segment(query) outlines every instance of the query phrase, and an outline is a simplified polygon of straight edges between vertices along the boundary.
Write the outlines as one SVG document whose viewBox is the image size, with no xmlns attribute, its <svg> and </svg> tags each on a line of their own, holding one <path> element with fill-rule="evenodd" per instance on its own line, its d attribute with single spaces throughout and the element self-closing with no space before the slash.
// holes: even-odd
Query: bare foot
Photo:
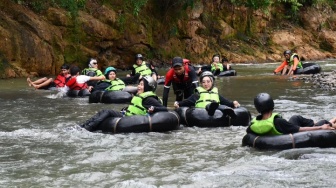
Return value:
<svg viewBox="0 0 336 188">
<path fill-rule="evenodd" d="M 27 81 L 28 85 L 31 87 L 32 86 L 32 82 L 28 76 Z"/>
</svg>

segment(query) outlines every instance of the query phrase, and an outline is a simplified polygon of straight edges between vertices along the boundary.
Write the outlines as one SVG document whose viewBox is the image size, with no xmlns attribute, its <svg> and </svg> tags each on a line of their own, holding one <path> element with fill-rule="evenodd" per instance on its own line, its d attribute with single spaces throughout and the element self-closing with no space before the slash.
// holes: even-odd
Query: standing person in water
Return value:
<svg viewBox="0 0 336 188">
<path fill-rule="evenodd" d="M 291 134 L 299 132 L 308 131 L 321 130 L 331 130 L 335 129 L 336 125 L 336 117 L 328 121 L 326 120 L 322 120 L 315 122 L 311 119 L 305 118 L 299 115 L 295 115 L 291 117 L 288 121 L 282 118 L 280 114 L 273 112 L 274 108 L 274 102 L 271 96 L 267 93 L 259 93 L 254 99 L 254 105 L 257 110 L 260 114 L 252 120 L 251 125 L 246 129 L 247 133 L 253 133 L 259 135 L 274 135 Z"/>
<path fill-rule="evenodd" d="M 184 106 L 189 107 L 193 106 L 197 108 L 205 108 L 208 112 L 208 116 L 213 116 L 215 112 L 216 108 L 217 109 L 223 112 L 223 115 L 228 115 L 233 118 L 237 117 L 236 116 L 233 109 L 234 108 L 240 107 L 240 104 L 236 101 L 231 101 L 225 98 L 221 95 L 218 93 L 218 89 L 215 85 L 215 79 L 213 74 L 209 71 L 206 71 L 201 74 L 200 78 L 200 82 L 201 86 L 196 88 L 196 92 L 188 98 L 182 101 L 175 101 L 174 106 L 175 108 L 182 107 Z"/>
<path fill-rule="evenodd" d="M 33 87 L 36 89 L 48 89 L 52 87 L 60 88 L 64 87 L 66 83 L 71 77 L 70 73 L 69 72 L 69 65 L 65 64 L 64 63 L 61 67 L 61 71 L 57 76 L 55 79 L 51 78 L 46 78 L 48 77 L 41 78 L 35 81 L 30 81 L 32 80 L 28 77 L 27 79 L 28 85 Z"/>
<path fill-rule="evenodd" d="M 156 81 L 150 76 L 144 76 L 140 81 L 137 88 L 137 94 L 132 98 L 131 103 L 126 109 L 125 116 L 140 115 L 145 115 L 148 113 L 153 113 L 161 111 L 167 111 L 166 107 L 162 106 L 161 102 L 155 93 L 157 85 Z M 94 131 L 98 129 L 99 125 L 107 118 L 112 117 L 124 117 L 123 113 L 113 110 L 109 110 L 105 109 L 107 110 L 102 110 L 95 115 L 80 126 L 90 131 Z"/>
<path fill-rule="evenodd" d="M 176 96 L 176 101 L 180 101 L 184 99 L 185 98 L 187 98 L 193 94 L 195 89 L 198 85 L 198 80 L 197 75 L 193 67 L 188 64 L 189 63 L 184 63 L 182 58 L 180 57 L 174 57 L 172 61 L 172 66 L 168 72 L 166 73 L 164 86 L 163 97 L 163 105 L 166 106 L 168 101 L 169 92 L 171 84 L 173 85 L 173 89 Z"/>
</svg>

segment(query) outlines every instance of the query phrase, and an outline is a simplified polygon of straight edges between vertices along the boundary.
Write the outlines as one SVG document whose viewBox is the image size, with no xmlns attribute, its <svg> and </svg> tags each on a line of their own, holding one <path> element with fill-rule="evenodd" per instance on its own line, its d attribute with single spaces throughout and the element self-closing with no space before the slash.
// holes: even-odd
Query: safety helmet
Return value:
<svg viewBox="0 0 336 188">
<path fill-rule="evenodd" d="M 291 50 L 285 50 L 283 54 L 286 55 L 287 54 L 291 55 L 292 54 Z"/>
<path fill-rule="evenodd" d="M 274 102 L 271 96 L 267 93 L 259 93 L 254 99 L 254 105 L 255 107 L 259 113 L 263 113 L 274 109 Z"/>
<path fill-rule="evenodd" d="M 207 71 L 203 72 L 200 76 L 200 82 L 202 82 L 203 78 L 207 76 L 210 77 L 214 82 L 215 79 L 213 73 L 209 71 Z"/>
<path fill-rule="evenodd" d="M 116 69 L 113 67 L 110 67 L 106 68 L 106 69 L 104 73 L 104 75 L 108 74 L 111 70 L 112 71 L 116 72 Z"/>
<path fill-rule="evenodd" d="M 138 54 L 135 56 L 135 60 L 139 59 L 143 60 L 143 58 L 142 54 Z"/>
<path fill-rule="evenodd" d="M 94 64 L 97 64 L 97 60 L 93 58 L 90 58 L 88 61 L 88 66 L 91 68 L 93 68 Z"/>
<path fill-rule="evenodd" d="M 155 92 L 157 87 L 157 83 L 152 77 L 147 75 L 148 76 L 144 76 L 142 79 L 144 82 L 144 89 L 145 93 L 147 91 L 151 91 Z"/>
</svg>

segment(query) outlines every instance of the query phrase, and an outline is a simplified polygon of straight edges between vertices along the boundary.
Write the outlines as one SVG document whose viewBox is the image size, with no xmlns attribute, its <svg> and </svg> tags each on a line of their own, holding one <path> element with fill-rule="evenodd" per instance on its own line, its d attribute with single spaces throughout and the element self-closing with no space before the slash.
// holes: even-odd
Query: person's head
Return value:
<svg viewBox="0 0 336 188">
<path fill-rule="evenodd" d="M 70 69 L 69 65 L 65 64 L 64 63 L 61 67 L 61 73 L 64 75 L 69 74 L 69 69 Z"/>
<path fill-rule="evenodd" d="M 79 75 L 80 71 L 81 71 L 79 67 L 75 66 L 74 66 L 70 68 L 70 72 L 71 76 L 74 76 Z"/>
<path fill-rule="evenodd" d="M 143 61 L 143 55 L 141 54 L 137 54 L 135 57 L 135 61 L 137 65 L 141 65 Z"/>
<path fill-rule="evenodd" d="M 228 59 L 225 57 L 222 58 L 222 63 L 225 64 L 229 63 L 228 62 Z"/>
<path fill-rule="evenodd" d="M 91 57 L 88 61 L 88 66 L 91 68 L 98 68 L 98 63 L 96 59 L 92 58 Z"/>
<path fill-rule="evenodd" d="M 176 75 L 182 75 L 184 72 L 184 66 L 183 66 L 184 64 L 183 59 L 180 57 L 174 57 L 172 61 L 172 68 L 173 68 Z"/>
<path fill-rule="evenodd" d="M 148 91 L 152 91 L 155 92 L 157 87 L 157 82 L 150 76 L 144 76 L 140 81 L 137 88 L 138 88 L 138 89 L 137 93 L 140 94 Z"/>
<path fill-rule="evenodd" d="M 200 82 L 203 88 L 207 90 L 211 90 L 214 86 L 214 83 L 215 79 L 213 73 L 209 71 L 207 71 L 203 72 L 200 76 Z"/>
<path fill-rule="evenodd" d="M 219 62 L 220 58 L 220 55 L 219 54 L 215 54 L 214 56 L 213 54 L 212 61 L 215 62 Z"/>
<path fill-rule="evenodd" d="M 287 59 L 285 60 L 289 60 L 291 55 L 292 55 L 292 54 L 291 50 L 285 50 L 283 54 L 285 55 L 283 56 Z"/>
<path fill-rule="evenodd" d="M 115 80 L 116 78 L 116 72 L 117 72 L 115 68 L 113 67 L 107 67 L 104 73 L 106 79 L 111 80 Z"/>
<path fill-rule="evenodd" d="M 263 114 L 273 110 L 274 108 L 274 102 L 271 96 L 267 93 L 259 93 L 254 99 L 254 105 L 257 110 L 260 114 Z"/>
</svg>

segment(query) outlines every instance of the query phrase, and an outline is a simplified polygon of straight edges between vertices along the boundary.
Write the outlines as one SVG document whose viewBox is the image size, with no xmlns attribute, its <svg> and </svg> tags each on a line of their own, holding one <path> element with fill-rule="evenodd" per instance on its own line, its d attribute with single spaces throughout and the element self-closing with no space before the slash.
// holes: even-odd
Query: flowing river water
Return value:
<svg viewBox="0 0 336 188">
<path fill-rule="evenodd" d="M 111 134 L 93 133 L 80 129 L 77 125 L 93 115 L 100 109 L 120 109 L 126 105 L 104 104 L 89 104 L 87 98 L 59 98 L 54 91 L 36 90 L 28 87 L 24 78 L 0 80 L 0 151 L 0 187 L 138 187 L 142 188 L 153 187 L 336 187 L 336 148 L 316 148 L 294 149 L 280 151 L 261 151 L 240 145 L 245 132 L 246 127 L 200 128 L 195 127 L 187 128 L 181 126 L 180 130 L 164 133 L 151 133 Z M 229 99 L 238 101 L 251 112 L 253 117 L 257 115 L 253 105 L 253 97 L 260 92 L 269 92 L 275 100 L 275 109 L 287 119 L 292 115 L 299 114 L 316 120 L 323 119 L 330 119 L 336 115 L 335 91 L 325 91 L 302 81 L 288 77 L 275 76 L 271 73 L 277 64 L 255 64 L 233 65 L 239 75 L 235 77 L 224 77 L 216 79 L 216 84 L 222 94 Z M 336 60 L 328 60 L 319 62 L 325 72 L 329 72 L 336 69 Z M 174 102 L 173 90 L 170 91 L 169 106 Z M 159 85 L 157 92 L 162 97 L 163 86 Z"/>
</svg>

